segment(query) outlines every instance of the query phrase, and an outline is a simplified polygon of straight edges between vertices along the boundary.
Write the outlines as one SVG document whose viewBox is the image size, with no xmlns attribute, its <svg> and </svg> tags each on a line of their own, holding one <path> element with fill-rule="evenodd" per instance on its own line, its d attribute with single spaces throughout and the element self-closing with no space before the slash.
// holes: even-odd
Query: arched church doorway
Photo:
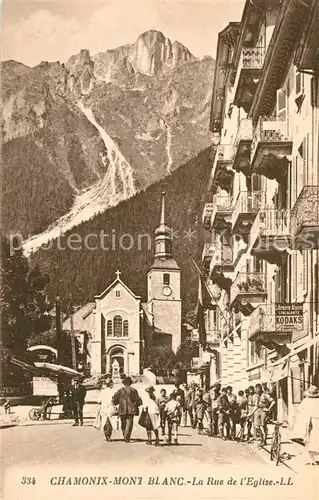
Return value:
<svg viewBox="0 0 319 500">
<path fill-rule="evenodd" d="M 116 346 L 111 349 L 109 353 L 109 365 L 111 369 L 112 378 L 113 377 L 117 377 L 124 373 L 125 373 L 125 369 L 124 350 L 121 346 Z"/>
</svg>

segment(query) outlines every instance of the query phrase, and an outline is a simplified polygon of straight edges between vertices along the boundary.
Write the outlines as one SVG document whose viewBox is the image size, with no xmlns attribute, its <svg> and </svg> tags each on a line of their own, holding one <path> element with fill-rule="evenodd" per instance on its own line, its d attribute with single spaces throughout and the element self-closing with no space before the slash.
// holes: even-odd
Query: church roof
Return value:
<svg viewBox="0 0 319 500">
<path fill-rule="evenodd" d="M 129 288 L 119 277 L 119 272 L 118 275 L 116 279 L 100 294 L 99 295 L 95 295 L 94 299 L 102 299 L 106 295 L 119 283 L 124 287 L 126 291 L 131 294 L 134 298 L 138 300 L 142 298 L 141 297 L 134 294 Z"/>
<path fill-rule="evenodd" d="M 180 270 L 179 266 L 173 258 L 155 258 L 155 259 L 151 267 L 151 269 L 165 269 L 170 270 L 168 269 L 176 270 Z"/>
</svg>

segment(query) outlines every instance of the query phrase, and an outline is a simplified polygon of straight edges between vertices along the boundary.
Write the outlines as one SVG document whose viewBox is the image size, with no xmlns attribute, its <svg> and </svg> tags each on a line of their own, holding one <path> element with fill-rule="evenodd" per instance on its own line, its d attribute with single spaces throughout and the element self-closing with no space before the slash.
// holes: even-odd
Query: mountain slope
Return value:
<svg viewBox="0 0 319 500">
<path fill-rule="evenodd" d="M 71 57 L 66 64 L 43 62 L 33 69 L 11 60 L 2 64 L 2 96 L 3 178 L 2 221 L 5 234 L 20 231 L 25 239 L 40 233 L 40 237 L 34 237 L 28 246 L 35 249 L 44 242 L 116 204 L 168 174 L 209 145 L 208 122 L 211 87 L 215 64 L 211 58 L 197 59 L 180 43 L 171 41 L 158 31 L 151 30 L 142 34 L 135 43 L 92 56 L 87 49 Z"/>
<path fill-rule="evenodd" d="M 99 293 L 113 281 L 115 270 L 120 269 L 124 282 L 137 294 L 146 297 L 146 274 L 153 261 L 153 242 L 154 232 L 159 223 L 161 193 L 164 189 L 167 194 L 167 222 L 174 231 L 173 253 L 182 271 L 182 288 L 183 310 L 185 314 L 194 309 L 196 302 L 196 294 L 198 277 L 189 256 L 190 251 L 199 262 L 205 235 L 201 225 L 201 216 L 203 205 L 207 198 L 207 187 L 211 169 L 210 150 L 206 149 L 170 175 L 129 199 L 86 222 L 52 243 L 49 249 L 42 249 L 34 254 L 31 259 L 32 265 L 39 264 L 42 272 L 50 274 L 51 281 L 48 293 L 53 301 L 55 293 L 57 280 L 60 275 L 60 293 L 63 301 L 69 300 L 70 291 L 75 304 L 83 304 L 92 300 L 95 294 Z M 70 248 L 68 241 L 78 242 Z"/>
</svg>

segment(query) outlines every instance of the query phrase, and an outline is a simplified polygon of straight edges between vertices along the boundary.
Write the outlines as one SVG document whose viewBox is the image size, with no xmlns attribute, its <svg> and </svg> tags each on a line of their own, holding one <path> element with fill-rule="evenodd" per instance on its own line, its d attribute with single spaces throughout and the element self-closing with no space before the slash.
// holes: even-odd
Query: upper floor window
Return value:
<svg viewBox="0 0 319 500">
<path fill-rule="evenodd" d="M 170 274 L 166 273 L 164 273 L 163 276 L 163 285 L 170 285 Z"/>
<path fill-rule="evenodd" d="M 285 120 L 287 116 L 287 94 L 285 89 L 279 89 L 277 92 L 277 116 L 282 119 Z"/>
<path fill-rule="evenodd" d="M 129 333 L 129 325 L 128 320 L 123 320 L 123 318 L 119 315 L 115 315 L 113 319 L 114 320 L 110 319 L 107 321 L 107 337 L 128 337 Z"/>
<path fill-rule="evenodd" d="M 115 293 L 115 297 L 117 298 L 121 298 L 121 291 L 120 290 L 116 290 Z"/>
</svg>

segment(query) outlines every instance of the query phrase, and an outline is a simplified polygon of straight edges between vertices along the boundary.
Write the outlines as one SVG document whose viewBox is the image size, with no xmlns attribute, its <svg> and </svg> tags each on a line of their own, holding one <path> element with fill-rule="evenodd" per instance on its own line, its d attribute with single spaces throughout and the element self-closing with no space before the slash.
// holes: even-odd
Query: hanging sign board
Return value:
<svg viewBox="0 0 319 500">
<path fill-rule="evenodd" d="M 40 396 L 57 396 L 58 394 L 58 389 L 57 382 L 47 377 L 33 377 L 33 395 Z"/>
<path fill-rule="evenodd" d="M 276 331 L 290 331 L 294 330 L 301 331 L 303 330 L 303 303 L 277 303 L 275 307 Z"/>
</svg>

